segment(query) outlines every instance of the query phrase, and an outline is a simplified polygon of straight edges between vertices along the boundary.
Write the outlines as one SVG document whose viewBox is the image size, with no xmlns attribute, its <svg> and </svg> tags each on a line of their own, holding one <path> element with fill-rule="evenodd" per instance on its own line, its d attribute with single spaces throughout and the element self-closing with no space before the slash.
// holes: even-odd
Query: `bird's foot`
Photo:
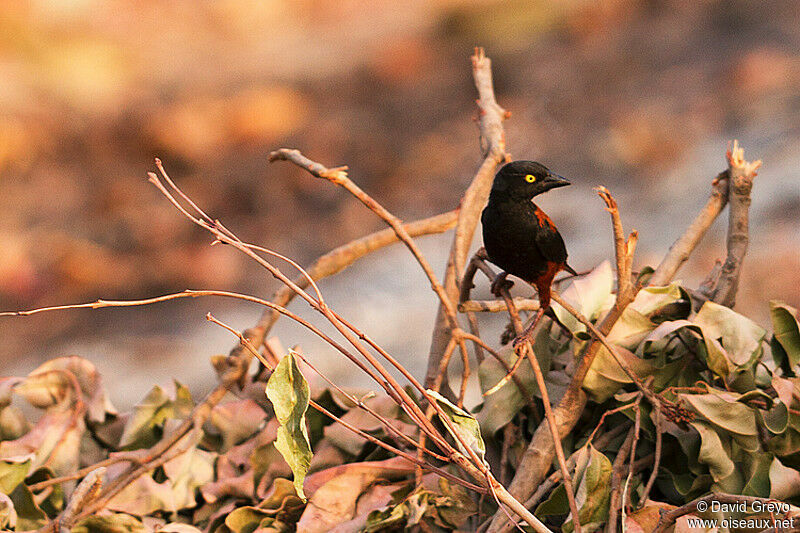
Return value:
<svg viewBox="0 0 800 533">
<path fill-rule="evenodd" d="M 517 354 L 521 354 L 524 347 L 527 343 L 533 343 L 533 334 L 537 326 L 545 312 L 546 309 L 540 308 L 537 312 L 532 322 L 522 333 L 513 340 L 512 345 Z"/>
<path fill-rule="evenodd" d="M 512 346 L 517 355 L 521 355 L 522 350 L 527 343 L 531 342 L 531 331 L 526 331 L 520 335 L 515 338 L 512 342 Z"/>
<path fill-rule="evenodd" d="M 502 291 L 505 289 L 509 289 L 513 287 L 514 283 L 506 278 L 509 274 L 507 272 L 503 272 L 497 275 L 491 285 L 491 292 L 494 296 L 498 297 L 502 296 Z"/>
</svg>

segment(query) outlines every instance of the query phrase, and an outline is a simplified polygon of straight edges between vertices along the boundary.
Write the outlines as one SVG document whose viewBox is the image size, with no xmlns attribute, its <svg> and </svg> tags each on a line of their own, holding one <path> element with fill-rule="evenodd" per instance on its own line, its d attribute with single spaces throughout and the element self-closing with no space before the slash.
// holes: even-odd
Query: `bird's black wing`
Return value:
<svg viewBox="0 0 800 533">
<path fill-rule="evenodd" d="M 567 259 L 567 252 L 565 244 L 559 232 L 552 226 L 546 223 L 540 225 L 536 233 L 535 240 L 538 250 L 547 261 L 554 262 L 564 265 Z"/>
</svg>

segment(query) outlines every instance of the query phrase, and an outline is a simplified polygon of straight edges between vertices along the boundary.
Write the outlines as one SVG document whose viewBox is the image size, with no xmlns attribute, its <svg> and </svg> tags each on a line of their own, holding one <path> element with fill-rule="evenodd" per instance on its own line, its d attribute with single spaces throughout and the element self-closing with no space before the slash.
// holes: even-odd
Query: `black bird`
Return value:
<svg viewBox="0 0 800 533">
<path fill-rule="evenodd" d="M 554 188 L 571 185 L 566 179 L 553 173 L 541 163 L 529 161 L 514 161 L 503 166 L 496 174 L 488 203 L 482 214 L 483 236 L 485 250 L 490 261 L 500 267 L 503 271 L 492 284 L 492 293 L 499 295 L 509 273 L 535 286 L 539 295 L 540 308 L 535 319 L 522 336 L 515 341 L 515 345 L 530 334 L 550 304 L 551 285 L 556 274 L 562 270 L 577 274 L 567 263 L 567 251 L 563 239 L 552 221 L 533 201 L 534 197 Z"/>
</svg>

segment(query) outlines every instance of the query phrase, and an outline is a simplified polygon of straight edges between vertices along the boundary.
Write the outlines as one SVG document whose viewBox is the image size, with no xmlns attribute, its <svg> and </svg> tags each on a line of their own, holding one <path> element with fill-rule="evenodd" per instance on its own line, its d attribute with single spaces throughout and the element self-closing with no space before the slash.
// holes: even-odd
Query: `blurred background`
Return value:
<svg viewBox="0 0 800 533">
<path fill-rule="evenodd" d="M 217 288 L 269 296 L 277 286 L 264 271 L 233 250 L 209 246 L 210 236 L 184 220 L 145 179 L 156 155 L 188 194 L 245 240 L 267 246 L 307 264 L 326 250 L 382 227 L 376 217 L 346 193 L 285 163 L 267 164 L 270 149 L 293 146 L 329 166 L 348 164 L 353 179 L 402 219 L 411 220 L 454 208 L 480 162 L 469 54 L 480 44 L 492 58 L 497 100 L 514 114 L 506 124 L 509 150 L 515 158 L 537 159 L 574 182 L 540 201 L 565 235 L 573 267 L 585 271 L 613 254 L 608 218 L 592 188 L 606 184 L 620 201 L 624 224 L 641 232 L 635 268 L 656 263 L 707 199 L 712 177 L 725 168 L 726 141 L 738 137 L 748 159 L 764 159 L 753 194 L 750 247 L 736 309 L 768 326 L 768 300 L 778 298 L 800 307 L 800 39 L 800 13 L 794 0 L 647 0 L 573 1 L 219 0 L 213 1 L 45 0 L 0 3 L 0 309 L 11 310 L 112 298 L 141 298 L 188 288 Z M 98 365 L 120 406 L 130 406 L 155 383 L 177 378 L 201 394 L 214 380 L 207 357 L 230 350 L 236 339 L 203 319 L 208 310 L 241 330 L 256 322 L 261 310 L 233 302 L 189 300 L 133 309 L 67 311 L 26 318 L 0 318 L 0 363 L 3 375 L 25 375 L 47 358 L 71 353 L 88 357 Z M 369 332 L 421 376 L 426 361 L 436 301 L 418 267 L 403 248 L 384 250 L 321 284 L 331 305 Z M 724 253 L 725 213 L 679 276 L 695 287 Z M 346 383 L 353 373 L 332 352 L 283 321 L 274 331 L 288 347 L 299 342 L 308 354 Z M 441 274 L 450 234 L 420 241 Z"/>
</svg>

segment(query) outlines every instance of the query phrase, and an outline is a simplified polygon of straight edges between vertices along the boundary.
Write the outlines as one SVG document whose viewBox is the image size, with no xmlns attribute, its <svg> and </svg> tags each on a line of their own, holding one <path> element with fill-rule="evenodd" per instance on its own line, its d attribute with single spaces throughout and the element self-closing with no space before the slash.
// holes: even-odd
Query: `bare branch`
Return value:
<svg viewBox="0 0 800 533">
<path fill-rule="evenodd" d="M 617 299 L 625 295 L 631 290 L 631 274 L 628 267 L 632 262 L 632 256 L 635 246 L 636 238 L 633 233 L 631 239 L 626 241 L 617 203 L 615 199 L 606 187 L 601 186 L 594 189 L 606 204 L 606 209 L 611 216 L 616 260 L 618 288 L 617 293 Z"/>
<path fill-rule="evenodd" d="M 754 162 L 748 162 L 744 159 L 743 150 L 739 147 L 738 142 L 734 140 L 732 149 L 728 150 L 726 154 L 729 165 L 728 173 L 729 179 L 729 200 L 730 206 L 727 245 L 727 257 L 721 268 L 719 278 L 712 294 L 707 294 L 713 301 L 729 307 L 734 307 L 743 260 L 746 254 L 749 242 L 749 209 L 751 202 L 750 194 L 753 186 L 753 181 L 761 164 L 761 159 Z"/>
<path fill-rule="evenodd" d="M 391 213 L 358 186 L 348 177 L 345 166 L 329 169 L 318 163 L 310 160 L 297 150 L 289 149 L 280 149 L 270 153 L 268 161 L 286 160 L 306 169 L 314 176 L 325 179 L 344 188 L 375 213 L 389 225 L 398 237 L 409 249 L 427 276 L 434 291 L 447 310 L 448 317 L 452 320 L 451 327 L 456 328 L 456 309 L 445 293 L 432 268 L 404 226 L 401 220 Z"/>
<path fill-rule="evenodd" d="M 463 312 L 483 312 L 496 313 L 508 311 L 508 306 L 505 301 L 499 300 L 467 300 L 459 304 L 459 310 Z M 539 308 L 539 300 L 519 297 L 515 297 L 511 300 L 518 311 L 537 311 Z"/>
<path fill-rule="evenodd" d="M 712 191 L 707 202 L 687 229 L 672 245 L 650 279 L 649 284 L 655 286 L 662 286 L 668 284 L 689 257 L 709 228 L 724 208 L 728 201 L 728 171 L 723 171 L 712 182 Z"/>
<path fill-rule="evenodd" d="M 561 305 L 565 310 L 571 314 L 588 329 L 593 336 L 606 348 L 625 373 L 650 402 L 656 405 L 665 400 L 658 398 L 639 378 L 635 372 L 619 353 L 617 349 L 596 326 L 579 312 L 570 304 L 561 298 L 559 294 L 553 292 L 551 295 L 552 299 Z"/>
<path fill-rule="evenodd" d="M 491 62 L 480 47 L 476 49 L 472 57 L 473 76 L 479 97 L 477 101 L 479 118 L 478 123 L 484 147 L 484 160 L 461 199 L 459 216 L 444 279 L 444 286 L 450 301 L 454 303 L 458 300 L 458 281 L 462 274 L 482 209 L 487 201 L 497 165 L 507 159 L 503 121 L 510 115 L 496 102 L 492 81 Z M 435 380 L 441 358 L 451 336 L 450 327 L 446 313 L 446 306 L 440 305 L 434 327 L 428 361 L 425 383 L 430 384 Z"/>
<path fill-rule="evenodd" d="M 391 227 L 370 234 L 340 246 L 321 256 L 306 270 L 310 277 L 316 281 L 335 274 L 341 271 L 359 259 L 372 252 L 394 243 L 399 240 L 395 231 Z M 407 232 L 411 237 L 415 237 L 448 231 L 454 227 L 458 216 L 458 210 L 453 210 L 436 216 L 404 224 Z M 283 286 L 275 292 L 270 301 L 285 308 L 294 298 L 296 294 L 289 286 Z M 257 326 L 263 328 L 265 337 L 280 315 L 277 311 L 265 310 Z M 308 285 L 307 280 L 301 275 L 293 281 L 304 290 Z"/>
<path fill-rule="evenodd" d="M 348 176 L 345 167 L 330 169 L 303 156 L 298 150 L 280 149 L 269 154 L 269 161 L 284 160 L 289 161 L 307 170 L 314 176 L 328 180 L 344 188 L 387 223 L 395 232 L 400 240 L 406 245 L 421 267 L 428 278 L 431 287 L 438 297 L 446 317 L 451 336 L 455 336 L 459 329 L 456 306 L 454 302 L 448 295 L 438 279 L 429 263 L 413 239 L 409 236 L 400 219 L 395 216 L 354 183 Z M 469 370 L 467 346 L 461 339 L 456 338 L 457 345 L 461 352 L 462 360 L 466 362 L 464 368 L 467 378 Z M 464 378 L 459 397 L 459 403 L 463 402 L 466 382 Z"/>
<path fill-rule="evenodd" d="M 103 487 L 104 479 L 106 472 L 106 468 L 102 467 L 94 467 L 78 485 L 70 497 L 69 502 L 64 510 L 52 523 L 49 527 L 57 533 L 64 530 L 69 531 L 71 527 L 76 521 L 76 517 L 80 511 L 98 497 Z"/>
<path fill-rule="evenodd" d="M 380 383 L 387 391 L 421 427 L 430 432 L 432 440 L 446 453 L 454 453 L 454 449 L 446 440 L 439 435 L 435 428 L 425 417 L 421 409 L 394 377 L 389 373 L 361 342 L 363 340 L 367 342 L 408 379 L 426 400 L 431 401 L 425 388 L 401 365 L 392 357 L 366 336 L 325 305 L 314 298 L 298 286 L 277 268 L 255 252 L 252 245 L 244 243 L 215 220 L 210 222 L 208 216 L 198 209 L 199 218 L 188 212 L 175 198 L 154 173 L 148 173 L 150 180 L 182 214 L 194 223 L 208 231 L 223 243 L 230 244 L 256 261 L 279 280 L 308 302 L 311 307 L 322 314 L 337 330 L 383 378 Z M 306 279 L 310 277 L 298 266 L 294 264 L 303 274 Z M 173 182 L 168 183 L 182 196 Z M 342 169 L 333 169 L 332 172 L 339 173 Z"/>
</svg>

